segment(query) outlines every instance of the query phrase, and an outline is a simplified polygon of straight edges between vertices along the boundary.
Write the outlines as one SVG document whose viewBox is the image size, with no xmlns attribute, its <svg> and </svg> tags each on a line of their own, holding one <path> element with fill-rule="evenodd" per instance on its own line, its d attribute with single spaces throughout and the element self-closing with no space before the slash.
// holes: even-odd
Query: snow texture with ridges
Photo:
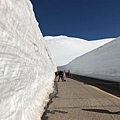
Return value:
<svg viewBox="0 0 120 120">
<path fill-rule="evenodd" d="M 40 120 L 44 110 L 44 108 L 49 99 L 49 95 L 53 90 L 54 70 L 55 72 L 56 67 L 51 56 L 44 43 L 43 37 L 39 28 L 33 12 L 33 8 L 31 2 L 28 0 L 0 0 L 0 56 L 0 109 L 1 107 L 0 114 L 0 120 Z"/>
</svg>

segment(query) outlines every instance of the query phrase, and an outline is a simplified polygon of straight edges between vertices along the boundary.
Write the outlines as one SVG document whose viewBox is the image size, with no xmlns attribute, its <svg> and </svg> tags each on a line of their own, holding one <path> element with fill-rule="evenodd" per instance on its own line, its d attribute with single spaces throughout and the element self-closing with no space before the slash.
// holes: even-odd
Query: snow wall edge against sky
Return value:
<svg viewBox="0 0 120 120">
<path fill-rule="evenodd" d="M 53 36 L 55 37 L 49 36 L 45 36 L 44 39 L 45 37 L 45 42 L 48 47 L 53 55 L 54 56 L 54 60 L 56 61 L 57 66 L 61 66 L 65 65 L 69 63 L 76 58 L 99 47 L 102 46 L 107 43 L 115 39 L 116 38 L 109 38 L 97 40 L 91 41 L 85 40 L 83 39 L 70 37 L 64 36 L 60 35 L 62 36 Z"/>
<path fill-rule="evenodd" d="M 1 16 L 0 23 L 0 99 L 1 97 L 0 104 L 0 109 L 1 107 L 0 115 L 0 119 L 3 120 L 40 120 L 41 117 L 44 111 L 44 108 L 47 103 L 49 99 L 49 94 L 53 91 L 54 77 L 54 71 L 56 70 L 56 66 L 50 54 L 50 53 L 44 43 L 42 34 L 39 28 L 34 14 L 32 5 L 30 1 L 28 0 L 0 0 L 0 18 Z"/>
</svg>

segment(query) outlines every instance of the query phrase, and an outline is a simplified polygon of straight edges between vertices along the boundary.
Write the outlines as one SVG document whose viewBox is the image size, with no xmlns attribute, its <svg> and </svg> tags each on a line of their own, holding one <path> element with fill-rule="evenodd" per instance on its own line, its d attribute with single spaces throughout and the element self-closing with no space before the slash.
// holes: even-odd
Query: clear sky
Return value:
<svg viewBox="0 0 120 120">
<path fill-rule="evenodd" d="M 43 36 L 50 36 L 65 35 L 70 37 L 74 37 L 81 38 L 89 40 L 105 38 L 117 37 L 120 36 L 120 0 L 31 0 L 32 4 L 33 3 L 35 15 L 36 15 L 36 18 L 39 23 Z"/>
</svg>

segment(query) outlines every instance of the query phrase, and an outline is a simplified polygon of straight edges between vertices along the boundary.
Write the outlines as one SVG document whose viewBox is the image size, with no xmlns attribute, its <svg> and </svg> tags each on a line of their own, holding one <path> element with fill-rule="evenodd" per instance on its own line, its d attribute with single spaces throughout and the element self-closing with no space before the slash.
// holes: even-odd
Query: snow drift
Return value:
<svg viewBox="0 0 120 120">
<path fill-rule="evenodd" d="M 45 41 L 54 57 L 55 60 L 58 67 L 59 66 L 65 65 L 67 64 L 77 57 L 78 57 L 97 48 L 100 46 L 101 46 L 113 40 L 114 38 L 101 39 L 101 40 L 88 41 L 83 39 L 78 38 L 74 38 L 65 36 L 56 36 L 54 37 L 50 36 L 46 36 L 45 39 Z"/>
<path fill-rule="evenodd" d="M 112 81 L 115 81 L 120 82 L 120 38 L 118 38 L 114 40 L 96 49 L 81 56 L 77 58 L 68 64 L 64 66 L 60 67 L 59 68 L 59 69 L 66 70 L 71 70 L 72 73 L 79 75 L 91 77 L 96 78 Z"/>
<path fill-rule="evenodd" d="M 56 68 L 51 56 L 49 52 L 44 44 L 43 38 L 37 22 L 34 15 L 32 6 L 29 0 L 0 0 L 0 56 L 0 110 L 0 120 L 39 120 L 43 113 L 44 109 L 44 107 L 48 101 L 48 97 L 49 95 L 53 90 L 53 88 L 54 72 Z"/>
</svg>

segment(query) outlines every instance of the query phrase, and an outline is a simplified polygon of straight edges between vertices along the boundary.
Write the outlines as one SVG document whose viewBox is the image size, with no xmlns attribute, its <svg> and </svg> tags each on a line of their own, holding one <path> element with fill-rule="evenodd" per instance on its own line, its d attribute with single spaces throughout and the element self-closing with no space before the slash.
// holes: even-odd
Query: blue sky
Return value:
<svg viewBox="0 0 120 120">
<path fill-rule="evenodd" d="M 120 34 L 120 0 L 31 0 L 32 4 L 33 3 L 35 15 L 36 15 L 36 18 L 39 23 L 43 36 L 50 36 L 65 35 L 71 37 L 83 38 L 84 39 L 91 40 L 105 38 L 118 37 Z"/>
</svg>

